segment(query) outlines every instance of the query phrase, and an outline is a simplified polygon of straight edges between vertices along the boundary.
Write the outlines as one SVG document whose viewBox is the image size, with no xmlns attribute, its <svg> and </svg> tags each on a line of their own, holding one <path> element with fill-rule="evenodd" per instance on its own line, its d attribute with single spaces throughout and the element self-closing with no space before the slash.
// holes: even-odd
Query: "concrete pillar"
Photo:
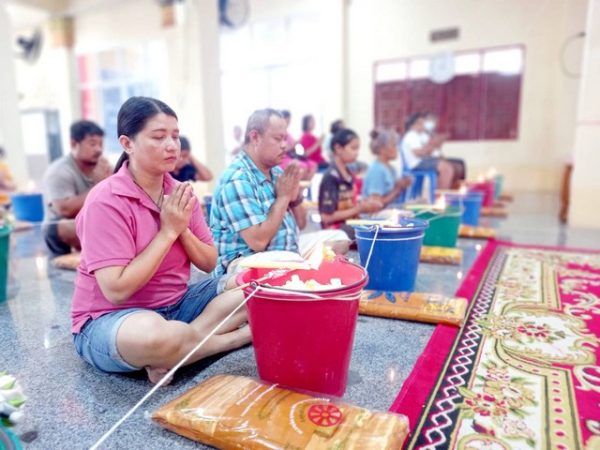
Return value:
<svg viewBox="0 0 600 450">
<path fill-rule="evenodd" d="M 574 226 L 600 229 L 600 163 L 600 100 L 600 82 L 600 22 L 600 0 L 589 0 L 586 27 L 586 33 L 583 54 L 583 62 L 575 137 L 574 165 L 571 183 L 571 193 L 569 223 Z"/>
<path fill-rule="evenodd" d="M 219 47 L 220 35 L 218 1 L 190 0 L 184 3 L 184 22 L 181 29 L 172 31 L 173 35 L 168 40 L 171 65 L 171 96 L 174 100 L 173 107 L 178 115 L 181 132 L 190 138 L 193 154 L 208 165 L 217 179 L 224 170 L 226 149 L 223 137 L 223 129 Z"/>
<path fill-rule="evenodd" d="M 12 43 L 13 37 L 12 28 L 6 7 L 6 0 L 0 0 L 0 128 L 0 145 L 5 147 L 7 154 L 7 161 L 10 166 L 14 179 L 20 188 L 26 188 L 28 178 L 26 157 L 23 147 L 21 127 L 21 119 L 19 110 L 14 56 Z"/>
<path fill-rule="evenodd" d="M 347 48 L 346 39 L 346 0 L 329 0 L 320 4 L 320 17 L 319 24 L 321 35 L 328 38 L 322 40 L 322 46 L 319 50 L 322 56 L 321 67 L 327 67 L 321 74 L 325 100 L 322 104 L 323 122 L 323 132 L 328 133 L 331 122 L 338 119 L 343 119 L 348 123 L 348 116 L 346 108 L 346 83 L 348 74 L 347 70 L 346 52 Z"/>
</svg>

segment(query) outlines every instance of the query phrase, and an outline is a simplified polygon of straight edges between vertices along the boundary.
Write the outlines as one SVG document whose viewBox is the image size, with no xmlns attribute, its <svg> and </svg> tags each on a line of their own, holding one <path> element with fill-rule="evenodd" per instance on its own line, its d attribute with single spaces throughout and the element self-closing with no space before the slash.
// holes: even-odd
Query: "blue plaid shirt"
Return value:
<svg viewBox="0 0 600 450">
<path fill-rule="evenodd" d="M 268 180 L 246 153 L 242 151 L 239 156 L 224 172 L 214 192 L 211 208 L 210 225 L 218 252 L 217 265 L 212 275 L 216 277 L 224 274 L 230 262 L 240 256 L 246 256 L 254 253 L 241 236 L 240 231 L 266 221 L 270 210 L 276 199 L 275 190 L 275 183 L 277 179 L 283 172 L 279 166 L 271 169 L 271 180 Z M 292 213 L 289 208 L 281 225 L 266 250 L 285 250 L 298 252 L 298 243 L 299 229 Z"/>
</svg>

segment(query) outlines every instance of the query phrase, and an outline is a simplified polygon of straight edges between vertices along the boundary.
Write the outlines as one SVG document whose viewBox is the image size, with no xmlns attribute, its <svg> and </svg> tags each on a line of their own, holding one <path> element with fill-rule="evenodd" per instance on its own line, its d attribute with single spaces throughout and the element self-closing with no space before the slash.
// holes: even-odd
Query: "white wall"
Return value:
<svg viewBox="0 0 600 450">
<path fill-rule="evenodd" d="M 0 118 L 0 145 L 6 149 L 7 161 L 11 169 L 13 177 L 20 188 L 24 188 L 28 178 L 25 154 L 24 154 L 21 130 L 21 124 L 18 111 L 18 99 L 16 89 L 16 71 L 14 66 L 13 51 L 11 44 L 12 38 L 11 19 L 4 0 L 0 0 Z"/>
<path fill-rule="evenodd" d="M 569 215 L 569 223 L 575 226 L 600 228 L 600 211 L 598 207 L 600 194 L 600 178 L 598 173 L 600 165 L 600 86 L 598 82 L 600 78 L 600 0 L 590 0 L 589 9 L 587 20 L 581 87 L 577 112 L 577 120 L 575 136 L 575 145 L 574 164 L 571 187 L 571 207 Z"/>
<path fill-rule="evenodd" d="M 93 8 L 85 10 L 86 3 L 80 1 L 76 9 L 76 53 L 92 53 L 108 49 L 123 48 L 150 41 L 162 41 L 167 49 L 167 56 L 164 61 L 158 61 L 158 65 L 165 70 L 158 75 L 164 80 L 162 99 L 178 113 L 181 132 L 190 138 L 195 156 L 209 165 L 214 172 L 218 173 L 223 169 L 222 152 L 224 148 L 221 129 L 218 40 L 217 3 L 200 0 L 188 0 L 183 4 L 177 4 L 177 25 L 164 29 L 161 24 L 161 10 L 156 0 L 129 0 L 125 2 L 96 2 Z"/>
<path fill-rule="evenodd" d="M 447 143 L 445 151 L 448 155 L 462 157 L 468 161 L 470 175 L 474 177 L 493 166 L 506 175 L 506 185 L 509 190 L 558 190 L 563 162 L 572 154 L 578 80 L 569 78 L 561 72 L 559 61 L 560 46 L 568 36 L 584 29 L 587 0 L 349 0 L 250 0 L 251 20 L 258 21 L 294 12 L 317 11 L 322 18 L 322 46 L 313 50 L 324 56 L 319 67 L 324 92 L 322 117 L 324 125 L 341 116 L 363 136 L 362 158 L 368 159 L 367 135 L 373 124 L 373 63 L 378 60 L 451 50 L 470 49 L 510 44 L 525 44 L 526 56 L 518 141 L 486 141 Z M 76 52 L 91 52 L 159 39 L 165 42 L 170 55 L 165 63 L 170 83 L 164 99 L 180 113 L 182 130 L 190 136 L 196 152 L 218 171 L 224 148 L 220 120 L 213 120 L 220 108 L 220 85 L 218 77 L 218 28 L 202 26 L 208 15 L 216 14 L 214 5 L 193 22 L 189 20 L 172 29 L 162 29 L 160 23 L 160 10 L 155 0 L 73 0 L 69 3 L 76 18 Z M 57 106 L 63 114 L 63 130 L 78 112 L 78 98 L 74 86 L 65 87 L 64 78 L 69 76 L 68 56 L 59 49 L 52 56 L 43 54 L 39 63 L 41 68 L 35 76 L 25 73 L 26 66 L 20 67 L 19 88 L 24 95 L 23 105 Z M 434 45 L 429 42 L 430 29 L 459 26 L 462 34 L 459 40 Z M 579 64 L 582 44 L 576 43 L 569 48 L 567 59 L 572 70 Z M 188 14 L 194 8 L 206 7 L 206 0 L 187 0 L 183 4 Z"/>
<path fill-rule="evenodd" d="M 586 0 L 540 0 L 532 1 L 510 0 L 496 1 L 462 0 L 445 1 L 439 0 L 352 0 L 348 7 L 348 81 L 346 93 L 349 123 L 358 129 L 362 136 L 366 136 L 373 123 L 373 63 L 378 60 L 434 53 L 444 50 L 465 50 L 511 44 L 525 44 L 526 58 L 520 115 L 519 138 L 514 141 L 484 141 L 447 143 L 444 150 L 447 155 L 467 159 L 470 176 L 474 177 L 492 166 L 505 175 L 507 189 L 512 190 L 558 190 L 562 163 L 572 149 L 573 129 L 572 125 L 578 80 L 565 80 L 560 71 L 558 58 L 560 43 L 574 30 L 583 30 Z M 429 41 L 429 30 L 454 26 L 460 27 L 460 39 L 432 45 Z"/>
<path fill-rule="evenodd" d="M 307 100 L 305 104 L 312 107 L 294 110 L 286 101 L 272 100 L 271 107 L 291 109 L 292 117 L 291 133 L 297 137 L 300 133 L 300 123 L 302 115 L 313 113 L 317 120 L 316 133 L 327 132 L 331 122 L 345 115 L 345 99 L 344 78 L 345 56 L 344 52 L 345 8 L 346 0 L 281 0 L 277 1 L 267 0 L 250 0 L 250 15 L 247 25 L 263 25 L 271 23 L 280 23 L 289 18 L 309 18 L 314 27 L 311 38 L 316 37 L 318 44 L 309 49 L 312 54 L 310 71 L 319 81 L 319 86 L 311 85 L 310 80 L 300 79 L 295 83 L 293 79 L 288 80 L 289 88 Z M 284 48 L 283 52 L 292 59 L 294 48 Z M 251 110 L 266 106 L 257 104 Z M 225 134 L 231 134 L 229 128 Z M 312 43 L 312 39 L 305 40 Z"/>
</svg>

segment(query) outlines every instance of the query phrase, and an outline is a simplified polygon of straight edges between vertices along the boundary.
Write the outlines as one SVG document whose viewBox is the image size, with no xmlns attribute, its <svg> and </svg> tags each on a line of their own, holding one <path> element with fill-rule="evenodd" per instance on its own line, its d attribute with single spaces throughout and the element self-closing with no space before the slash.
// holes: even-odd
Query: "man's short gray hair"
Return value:
<svg viewBox="0 0 600 450">
<path fill-rule="evenodd" d="M 281 112 L 277 110 L 269 108 L 257 110 L 252 113 L 249 118 L 247 124 L 245 135 L 244 143 L 245 145 L 249 144 L 250 140 L 249 136 L 250 132 L 256 130 L 261 136 L 265 132 L 269 125 L 270 118 L 273 116 L 280 118 L 283 118 Z"/>
</svg>

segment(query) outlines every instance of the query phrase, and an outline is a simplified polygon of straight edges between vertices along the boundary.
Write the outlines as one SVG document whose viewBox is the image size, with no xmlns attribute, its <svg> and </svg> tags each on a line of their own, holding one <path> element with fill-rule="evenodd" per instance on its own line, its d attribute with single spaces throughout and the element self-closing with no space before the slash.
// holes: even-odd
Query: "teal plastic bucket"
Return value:
<svg viewBox="0 0 600 450">
<path fill-rule="evenodd" d="M 44 218 L 44 212 L 43 197 L 41 193 L 15 193 L 10 195 L 12 206 L 12 210 L 16 219 L 18 220 L 32 222 L 41 222 Z"/>
<path fill-rule="evenodd" d="M 401 218 L 397 227 L 361 226 L 355 226 L 357 244 L 362 266 L 367 268 L 369 279 L 366 289 L 385 291 L 401 291 L 412 292 L 414 289 L 422 245 L 425 232 L 429 225 L 426 221 L 418 219 Z"/>
<path fill-rule="evenodd" d="M 423 245 L 429 246 L 448 247 L 452 248 L 456 247 L 462 215 L 462 208 L 458 205 L 454 206 L 449 206 L 444 209 L 436 209 L 427 206 L 417 207 L 407 207 L 415 212 L 415 218 L 426 220 L 429 224 L 424 237 Z"/>
<path fill-rule="evenodd" d="M 0 302 L 5 301 L 7 298 L 8 278 L 9 258 L 10 240 L 11 228 L 8 226 L 0 227 Z"/>
<path fill-rule="evenodd" d="M 461 223 L 468 225 L 475 226 L 479 224 L 480 213 L 484 196 L 483 192 L 474 192 L 476 191 L 463 194 L 445 194 L 445 198 L 447 203 L 452 206 L 457 206 L 463 208 Z"/>
<path fill-rule="evenodd" d="M 22 450 L 21 444 L 18 438 L 11 431 L 4 427 L 0 426 L 0 450 Z"/>
</svg>

